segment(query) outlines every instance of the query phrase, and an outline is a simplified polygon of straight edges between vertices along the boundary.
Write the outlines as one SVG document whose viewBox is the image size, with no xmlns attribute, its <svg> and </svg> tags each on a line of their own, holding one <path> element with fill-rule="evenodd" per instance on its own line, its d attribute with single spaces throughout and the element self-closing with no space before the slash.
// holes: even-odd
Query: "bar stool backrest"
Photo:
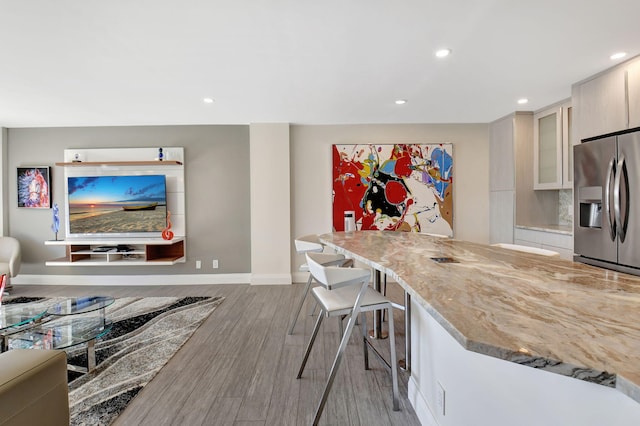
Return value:
<svg viewBox="0 0 640 426">
<path fill-rule="evenodd" d="M 359 283 L 367 282 L 368 283 L 371 277 L 371 270 L 362 268 L 345 268 L 323 265 L 334 255 L 330 254 L 308 252 L 306 255 L 309 270 L 314 279 L 328 288 L 338 288 Z"/>
<path fill-rule="evenodd" d="M 324 248 L 323 244 L 320 241 L 317 234 L 304 235 L 306 236 L 299 237 L 294 240 L 295 246 L 297 253 L 316 252 L 322 252 Z"/>
</svg>

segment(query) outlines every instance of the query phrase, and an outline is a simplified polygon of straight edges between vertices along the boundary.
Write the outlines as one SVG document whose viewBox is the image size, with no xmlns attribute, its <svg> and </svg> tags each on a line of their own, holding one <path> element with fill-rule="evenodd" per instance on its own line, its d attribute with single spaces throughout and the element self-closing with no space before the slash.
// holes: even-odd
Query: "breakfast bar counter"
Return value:
<svg viewBox="0 0 640 426">
<path fill-rule="evenodd" d="M 635 406 L 640 402 L 640 277 L 594 267 L 553 257 L 547 257 L 469 242 L 414 233 L 364 231 L 360 232 L 324 234 L 319 237 L 326 245 L 380 271 L 396 281 L 410 294 L 412 302 L 442 327 L 464 350 L 553 373 L 615 389 L 628 397 Z M 420 363 L 419 342 L 421 330 L 412 330 L 413 348 L 412 369 L 421 368 L 414 359 Z"/>
</svg>

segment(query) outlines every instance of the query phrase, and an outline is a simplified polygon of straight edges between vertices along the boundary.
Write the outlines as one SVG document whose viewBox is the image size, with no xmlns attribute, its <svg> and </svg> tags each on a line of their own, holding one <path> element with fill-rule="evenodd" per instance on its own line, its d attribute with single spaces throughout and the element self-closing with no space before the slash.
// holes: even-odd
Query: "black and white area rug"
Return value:
<svg viewBox="0 0 640 426">
<path fill-rule="evenodd" d="M 202 323 L 225 298 L 219 297 L 147 297 L 143 298 L 117 298 L 113 304 L 106 308 L 106 317 L 113 322 L 113 328 L 108 334 L 95 343 L 97 368 L 92 373 L 82 374 L 69 372 L 69 395 L 71 418 L 71 425 L 77 426 L 92 425 L 108 425 L 125 409 L 128 404 L 182 346 Z M 86 365 L 86 350 L 80 347 L 67 350 L 68 363 L 76 365 Z"/>
</svg>

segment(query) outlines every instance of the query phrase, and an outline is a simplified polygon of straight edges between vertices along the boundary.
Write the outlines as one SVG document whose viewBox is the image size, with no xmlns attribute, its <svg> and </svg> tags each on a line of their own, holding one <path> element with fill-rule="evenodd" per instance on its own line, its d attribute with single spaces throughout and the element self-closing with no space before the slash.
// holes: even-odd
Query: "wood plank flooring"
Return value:
<svg viewBox="0 0 640 426">
<path fill-rule="evenodd" d="M 296 379 L 303 352 L 316 318 L 309 303 L 304 306 L 293 335 L 288 336 L 286 332 L 303 285 L 283 286 L 234 285 L 199 286 L 14 286 L 11 296 L 73 296 L 95 294 L 119 297 L 144 296 L 224 296 L 225 300 L 116 420 L 114 425 L 234 425 L 306 425 L 311 423 L 339 343 L 337 318 L 325 319 L 302 378 Z M 400 411 L 392 411 L 391 384 L 390 376 L 375 357 L 370 353 L 370 371 L 364 371 L 360 328 L 356 326 L 339 370 L 321 420 L 322 425 L 420 425 L 407 397 L 408 373 L 399 371 Z M 404 357 L 404 325 L 402 312 L 396 310 L 394 317 L 397 331 L 396 348 L 399 360 Z M 402 304 L 402 290 L 390 283 L 388 296 Z M 388 360 L 389 348 L 388 339 L 373 342 L 378 349 Z"/>
</svg>

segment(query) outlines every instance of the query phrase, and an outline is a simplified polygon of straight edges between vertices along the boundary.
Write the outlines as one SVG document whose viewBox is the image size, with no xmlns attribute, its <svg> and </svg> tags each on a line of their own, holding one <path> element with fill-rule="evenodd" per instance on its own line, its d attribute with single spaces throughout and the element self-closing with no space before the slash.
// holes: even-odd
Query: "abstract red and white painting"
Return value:
<svg viewBox="0 0 640 426">
<path fill-rule="evenodd" d="M 333 227 L 335 231 L 344 231 L 344 211 L 355 211 L 356 230 L 385 230 L 430 233 L 453 236 L 453 144 L 356 144 L 354 145 L 333 145 Z"/>
</svg>

